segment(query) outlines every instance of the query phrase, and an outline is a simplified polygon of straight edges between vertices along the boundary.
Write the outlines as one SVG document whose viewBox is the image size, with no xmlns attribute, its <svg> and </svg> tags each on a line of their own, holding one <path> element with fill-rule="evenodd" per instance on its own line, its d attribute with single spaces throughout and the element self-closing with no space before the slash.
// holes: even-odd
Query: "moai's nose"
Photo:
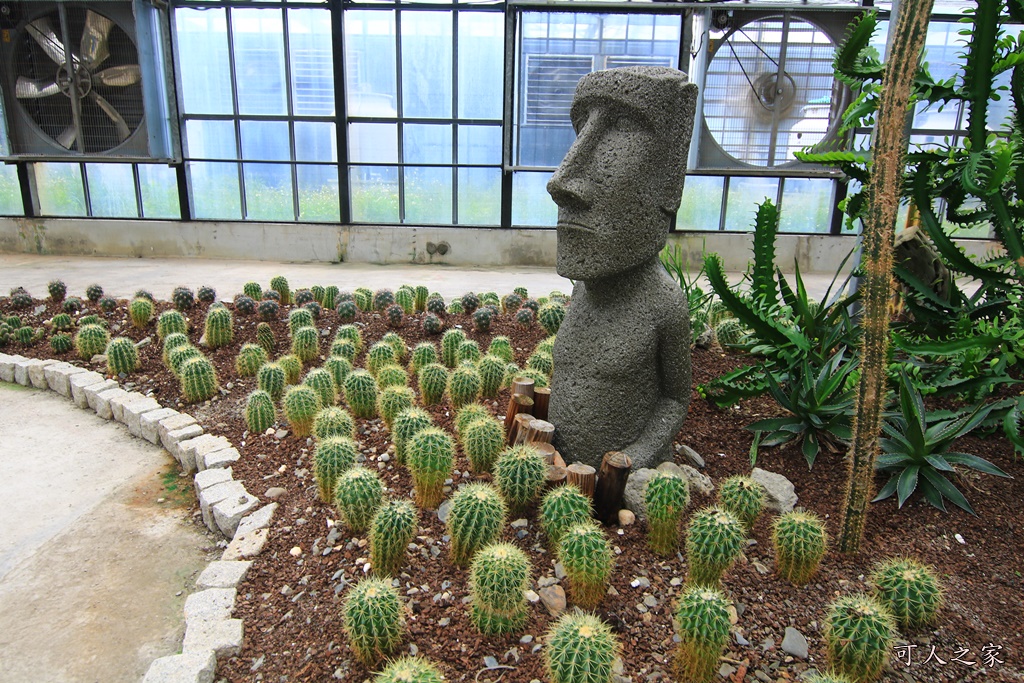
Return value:
<svg viewBox="0 0 1024 683">
<path fill-rule="evenodd" d="M 547 191 L 559 207 L 570 209 L 585 209 L 589 207 L 590 200 L 588 190 L 592 181 L 589 177 L 588 161 L 590 156 L 586 136 L 586 128 L 583 129 L 565 156 L 562 162 L 547 184 Z"/>
</svg>

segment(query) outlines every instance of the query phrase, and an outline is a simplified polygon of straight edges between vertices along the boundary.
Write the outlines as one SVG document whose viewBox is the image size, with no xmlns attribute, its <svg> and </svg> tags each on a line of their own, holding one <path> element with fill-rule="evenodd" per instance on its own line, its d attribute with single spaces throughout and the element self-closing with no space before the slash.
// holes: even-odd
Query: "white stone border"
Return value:
<svg viewBox="0 0 1024 683">
<path fill-rule="evenodd" d="M 259 499 L 248 493 L 242 483 L 232 478 L 231 464 L 240 459 L 240 454 L 225 437 L 207 434 L 191 415 L 161 406 L 156 400 L 140 393 L 127 391 L 101 374 L 61 361 L 34 359 L 0 353 L 0 381 L 54 391 L 71 400 L 80 408 L 93 410 L 98 416 L 124 424 L 132 435 L 165 448 L 179 464 L 183 472 L 194 473 L 195 490 L 204 522 L 209 529 L 226 537 L 230 542 L 220 560 L 212 561 L 198 578 L 195 592 L 187 597 L 184 608 L 186 628 L 181 654 L 159 658 L 152 662 L 142 683 L 213 683 L 218 658 L 234 656 L 241 650 L 244 640 L 243 620 L 232 618 L 238 586 L 244 579 L 251 565 L 251 558 L 259 555 L 265 545 L 277 502 L 260 507 Z"/>
</svg>

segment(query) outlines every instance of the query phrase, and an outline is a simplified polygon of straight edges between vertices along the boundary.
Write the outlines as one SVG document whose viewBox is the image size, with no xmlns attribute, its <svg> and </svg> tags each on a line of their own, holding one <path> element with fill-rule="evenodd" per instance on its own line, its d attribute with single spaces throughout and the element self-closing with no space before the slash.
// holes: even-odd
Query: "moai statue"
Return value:
<svg viewBox="0 0 1024 683">
<path fill-rule="evenodd" d="M 556 338 L 549 419 L 556 427 L 554 444 L 567 462 L 581 461 L 598 469 L 607 451 L 622 451 L 632 459 L 634 469 L 652 467 L 671 458 L 672 440 L 683 424 L 691 392 L 689 312 L 685 295 L 659 262 L 659 253 L 666 243 L 670 223 L 680 204 L 698 89 L 681 71 L 660 67 L 628 67 L 594 72 L 579 80 L 569 115 L 578 137 L 546 187 L 559 208 L 557 228 L 557 273 L 576 281 L 571 302 Z"/>
</svg>

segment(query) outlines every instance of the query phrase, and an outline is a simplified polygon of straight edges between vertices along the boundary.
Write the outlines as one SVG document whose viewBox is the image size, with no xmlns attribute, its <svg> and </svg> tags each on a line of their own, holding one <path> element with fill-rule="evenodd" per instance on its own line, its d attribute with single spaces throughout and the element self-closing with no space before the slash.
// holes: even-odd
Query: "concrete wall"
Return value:
<svg viewBox="0 0 1024 683">
<path fill-rule="evenodd" d="M 462 266 L 554 266 L 556 242 L 555 230 L 397 227 L 280 223 L 219 222 L 188 222 L 152 220 L 0 218 L 0 252 L 69 255 L 243 259 L 292 262 L 348 262 L 381 264 L 432 263 Z M 856 242 L 855 237 L 818 235 L 779 235 L 776 246 L 777 262 L 787 272 L 796 258 L 803 272 L 834 272 Z M 672 234 L 669 242 L 680 244 L 692 269 L 699 270 L 704 250 L 721 253 L 727 271 L 743 271 L 751 255 L 752 234 L 746 233 L 715 233 Z M 992 245 L 987 242 L 965 241 L 968 253 L 982 254 Z"/>
</svg>

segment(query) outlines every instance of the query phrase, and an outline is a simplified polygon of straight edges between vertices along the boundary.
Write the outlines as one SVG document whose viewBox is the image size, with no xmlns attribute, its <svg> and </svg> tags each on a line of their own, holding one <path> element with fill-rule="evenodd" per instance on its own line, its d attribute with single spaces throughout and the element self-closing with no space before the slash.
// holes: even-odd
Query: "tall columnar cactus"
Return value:
<svg viewBox="0 0 1024 683">
<path fill-rule="evenodd" d="M 678 680 L 696 683 L 710 683 L 715 677 L 718 667 L 719 656 L 729 641 L 730 629 L 729 601 L 719 590 L 705 586 L 690 586 L 680 597 L 674 614 L 679 640 L 674 659 L 675 674 Z"/>
<path fill-rule="evenodd" d="M 315 322 L 312 314 L 308 309 L 302 308 L 296 308 L 289 313 L 288 320 L 288 325 L 290 334 L 294 335 L 295 331 L 303 327 L 315 327 Z"/>
<path fill-rule="evenodd" d="M 396 359 L 393 347 L 385 342 L 377 342 L 371 346 L 366 355 L 366 369 L 372 375 L 376 376 L 378 370 L 386 364 L 392 364 L 396 363 Z"/>
<path fill-rule="evenodd" d="M 102 286 L 98 284 L 91 284 L 86 289 L 86 296 L 89 301 L 93 303 L 98 303 L 103 298 L 104 290 Z"/>
<path fill-rule="evenodd" d="M 874 594 L 878 601 L 889 609 L 899 626 L 905 629 L 918 629 L 933 623 L 943 600 L 943 593 L 941 585 L 933 569 L 912 558 L 892 558 L 884 562 L 877 563 L 872 570 L 870 581 L 874 588 Z"/>
<path fill-rule="evenodd" d="M 413 349 L 408 367 L 410 372 L 416 375 L 421 368 L 429 364 L 438 362 L 438 356 L 436 346 L 430 342 L 421 342 Z"/>
<path fill-rule="evenodd" d="M 574 604 L 584 609 L 595 609 L 606 593 L 614 563 L 614 554 L 610 543 L 601 528 L 594 521 L 588 520 L 569 528 L 563 533 L 557 547 L 557 555 L 565 570 L 569 582 L 570 596 Z"/>
<path fill-rule="evenodd" d="M 162 340 L 172 333 L 182 333 L 187 334 L 188 330 L 188 326 L 187 321 L 182 313 L 176 310 L 167 310 L 158 317 L 157 326 L 157 332 L 158 338 Z"/>
<path fill-rule="evenodd" d="M 335 335 L 335 340 L 346 340 L 352 342 L 355 346 L 357 354 L 362 352 L 364 344 L 362 335 L 358 327 L 352 324 L 348 324 L 340 326 Z"/>
<path fill-rule="evenodd" d="M 251 377 L 255 376 L 261 366 L 269 360 L 266 351 L 257 344 L 247 343 L 242 345 L 235 360 L 235 366 L 237 374 L 241 377 Z"/>
<path fill-rule="evenodd" d="M 447 307 L 443 298 L 439 296 L 432 296 L 428 298 L 426 305 L 426 311 L 438 317 L 443 318 L 447 311 Z"/>
<path fill-rule="evenodd" d="M 335 504 L 344 522 L 353 532 L 360 533 L 365 531 L 377 510 L 384 500 L 384 485 L 376 473 L 361 465 L 355 465 L 341 473 L 337 480 L 334 495 Z"/>
<path fill-rule="evenodd" d="M 149 323 L 153 316 L 154 307 L 152 301 L 144 297 L 137 297 L 129 305 L 129 317 L 134 327 L 141 329 L 145 328 Z"/>
<path fill-rule="evenodd" d="M 477 551 L 472 561 L 470 574 L 471 617 L 478 630 L 486 635 L 492 635 L 511 632 L 520 629 L 527 616 L 525 592 L 529 585 L 531 566 L 524 552 L 509 543 L 495 543 Z"/>
<path fill-rule="evenodd" d="M 110 339 L 109 334 L 105 328 L 98 324 L 90 324 L 81 327 L 75 337 L 75 345 L 77 353 L 82 360 L 90 360 L 93 356 L 103 353 Z"/>
<path fill-rule="evenodd" d="M 313 388 L 316 392 L 322 407 L 326 408 L 335 405 L 336 401 L 337 387 L 334 381 L 333 375 L 327 370 L 323 368 L 314 368 L 307 372 L 303 380 L 303 384 Z"/>
<path fill-rule="evenodd" d="M 718 496 L 719 506 L 733 513 L 743 524 L 748 533 L 764 507 L 765 497 L 764 487 L 750 477 L 737 475 L 728 478 L 720 484 Z"/>
<path fill-rule="evenodd" d="M 549 335 L 555 335 L 560 327 L 565 315 L 565 308 L 563 304 L 552 301 L 540 307 L 536 317 L 544 329 Z"/>
<path fill-rule="evenodd" d="M 469 462 L 471 470 L 476 474 L 489 473 L 492 469 L 503 449 L 505 444 L 505 433 L 502 424 L 494 418 L 488 415 L 475 420 L 465 427 L 459 430 L 459 438 L 463 451 Z"/>
<path fill-rule="evenodd" d="M 481 381 L 481 395 L 486 398 L 495 398 L 500 390 L 504 379 L 506 368 L 506 362 L 501 358 L 495 355 L 486 355 L 477 362 L 477 367 Z"/>
<path fill-rule="evenodd" d="M 419 431 L 410 438 L 406 445 L 406 459 L 413 481 L 418 505 L 426 509 L 436 509 L 444 498 L 443 488 L 446 480 L 451 476 L 455 459 L 455 446 L 453 440 L 443 429 L 430 427 Z"/>
<path fill-rule="evenodd" d="M 773 524 L 772 540 L 775 551 L 778 572 L 784 578 L 797 585 L 806 584 L 817 571 L 827 549 L 829 538 L 823 521 L 812 512 L 793 511 L 777 517 Z"/>
<path fill-rule="evenodd" d="M 401 309 L 404 314 L 411 315 L 415 312 L 415 295 L 413 291 L 405 288 L 400 288 L 395 293 L 395 302 Z"/>
<path fill-rule="evenodd" d="M 358 287 L 353 292 L 353 299 L 360 311 L 370 311 L 373 307 L 373 298 L 374 294 L 372 290 L 364 287 Z"/>
<path fill-rule="evenodd" d="M 372 577 L 363 579 L 350 590 L 342 607 L 344 628 L 351 647 L 357 658 L 368 668 L 374 668 L 395 651 L 405 635 L 404 608 L 397 592 L 388 581 Z"/>
<path fill-rule="evenodd" d="M 738 556 L 746 536 L 742 523 L 731 513 L 720 508 L 713 507 L 701 510 L 694 514 L 690 522 L 686 543 L 689 571 L 688 579 L 691 584 L 717 587 L 722 574 L 729 568 Z"/>
<path fill-rule="evenodd" d="M 689 501 L 689 492 L 686 480 L 676 475 L 666 472 L 658 472 L 649 481 L 644 490 L 644 499 L 648 517 L 648 542 L 653 551 L 664 556 L 670 556 L 675 553 L 679 540 L 680 525 L 684 511 Z"/>
<path fill-rule="evenodd" d="M 314 474 L 320 498 L 324 503 L 330 503 L 334 501 L 334 493 L 339 477 L 355 465 L 358 455 L 357 443 L 352 439 L 346 436 L 329 436 L 318 440 L 314 452 Z"/>
<path fill-rule="evenodd" d="M 540 506 L 539 520 L 542 528 L 547 536 L 550 547 L 556 551 L 563 535 L 571 527 L 588 522 L 592 519 L 591 499 L 582 493 L 575 484 L 567 484 L 552 489 L 543 496 Z"/>
<path fill-rule="evenodd" d="M 277 363 L 266 363 L 261 366 L 257 372 L 257 384 L 258 388 L 267 392 L 277 402 L 283 395 L 285 387 L 287 384 L 285 370 Z"/>
<path fill-rule="evenodd" d="M 459 566 L 466 566 L 478 550 L 497 541 L 505 522 L 507 508 L 501 496 L 492 485 L 484 483 L 471 483 L 461 488 L 451 499 L 451 506 L 446 524 L 451 540 L 450 548 L 452 561 Z"/>
<path fill-rule="evenodd" d="M 357 305 L 354 301 L 348 300 L 344 300 L 339 302 L 338 303 L 335 309 L 340 321 L 345 324 L 349 324 L 356 320 L 359 310 Z"/>
<path fill-rule="evenodd" d="M 545 663 L 552 683 L 611 683 L 614 663 L 622 648 L 609 626 L 594 614 L 569 612 L 563 615 L 552 627 L 545 638 Z"/>
<path fill-rule="evenodd" d="M 547 478 L 548 467 L 540 453 L 534 448 L 528 445 L 517 445 L 506 450 L 498 459 L 494 469 L 494 480 L 497 487 L 504 497 L 513 513 L 519 514 L 527 508 L 539 494 Z"/>
<path fill-rule="evenodd" d="M 256 389 L 249 394 L 246 403 L 245 416 L 248 432 L 255 435 L 262 434 L 276 423 L 276 410 L 273 398 L 269 393 L 260 389 Z"/>
<path fill-rule="evenodd" d="M 292 302 L 291 295 L 291 291 L 287 279 L 283 276 L 275 276 L 270 281 L 270 288 L 279 294 L 281 304 L 289 304 Z"/>
<path fill-rule="evenodd" d="M 894 643 L 896 634 L 895 619 L 886 607 L 873 598 L 863 594 L 842 596 L 830 605 L 825 621 L 825 640 L 828 659 L 833 667 L 857 683 L 871 683 L 878 680 Z"/>
<path fill-rule="evenodd" d="M 168 356 L 169 361 L 168 366 L 172 373 L 181 380 L 182 368 L 186 362 L 195 358 L 204 358 L 203 353 L 197 348 L 189 344 L 184 344 L 171 350 Z"/>
<path fill-rule="evenodd" d="M 329 351 L 330 356 L 336 356 L 344 358 L 352 364 L 358 354 L 358 350 L 355 344 L 350 340 L 336 338 L 332 343 Z"/>
<path fill-rule="evenodd" d="M 323 407 L 314 420 L 313 431 L 313 436 L 322 440 L 331 437 L 343 437 L 354 439 L 356 435 L 355 421 L 349 412 L 343 408 L 336 406 Z"/>
<path fill-rule="evenodd" d="M 429 292 L 428 288 L 422 285 L 419 285 L 413 288 L 414 300 L 414 312 L 425 312 L 427 301 L 429 297 Z"/>
<path fill-rule="evenodd" d="M 292 335 L 291 353 L 303 362 L 311 362 L 319 359 L 319 345 L 320 335 L 316 328 L 311 326 L 298 328 Z"/>
<path fill-rule="evenodd" d="M 323 299 L 320 303 L 324 308 L 333 310 L 339 300 L 340 290 L 336 285 L 328 285 L 324 290 Z"/>
<path fill-rule="evenodd" d="M 216 349 L 229 345 L 233 340 L 234 335 L 232 314 L 227 308 L 217 307 L 211 307 L 208 311 L 205 320 L 204 331 L 207 345 L 212 349 Z"/>
<path fill-rule="evenodd" d="M 474 365 L 461 365 L 450 374 L 447 388 L 448 396 L 453 408 L 457 409 L 478 399 L 481 391 L 481 380 L 480 375 Z"/>
<path fill-rule="evenodd" d="M 310 436 L 315 417 L 322 407 L 318 393 L 312 387 L 305 385 L 296 385 L 288 388 L 282 400 L 283 410 L 295 436 Z"/>
<path fill-rule="evenodd" d="M 511 340 L 506 336 L 495 336 L 491 341 L 486 354 L 496 356 L 502 359 L 507 363 L 514 362 L 514 352 L 511 344 Z"/>
<path fill-rule="evenodd" d="M 413 407 L 415 397 L 412 389 L 404 386 L 388 386 L 380 391 L 377 400 L 377 412 L 389 430 L 393 429 L 394 419 L 401 412 Z"/>
<path fill-rule="evenodd" d="M 105 351 L 108 370 L 111 374 L 130 374 L 138 368 L 139 358 L 137 350 L 133 341 L 126 337 L 119 337 L 111 340 L 108 344 Z"/>
<path fill-rule="evenodd" d="M 458 364 L 468 361 L 474 364 L 480 360 L 482 355 L 479 345 L 475 340 L 466 340 L 460 345 L 458 353 Z"/>
<path fill-rule="evenodd" d="M 400 412 L 395 418 L 392 430 L 392 435 L 395 446 L 395 457 L 398 464 L 402 465 L 406 464 L 406 448 L 409 440 L 420 430 L 433 426 L 433 422 L 429 413 L 419 407 L 413 407 Z"/>
<path fill-rule="evenodd" d="M 432 363 L 421 368 L 418 379 L 418 386 L 423 403 L 428 406 L 440 403 L 446 390 L 449 377 L 448 371 L 442 364 Z"/>
<path fill-rule="evenodd" d="M 441 344 L 442 360 L 445 366 L 449 368 L 455 368 L 457 364 L 459 350 L 463 342 L 466 341 L 466 334 L 460 329 L 454 328 L 446 331 L 442 337 Z"/>
<path fill-rule="evenodd" d="M 274 352 L 276 347 L 276 341 L 271 326 L 266 322 L 261 322 L 257 324 L 256 337 L 256 342 L 266 351 L 268 355 Z"/>
<path fill-rule="evenodd" d="M 195 297 L 193 292 L 190 288 L 183 286 L 179 286 L 174 289 L 172 293 L 172 301 L 176 309 L 180 311 L 186 311 L 192 308 L 195 303 Z"/>
<path fill-rule="evenodd" d="M 376 403 L 378 392 L 378 387 L 372 375 L 363 369 L 355 369 L 347 376 L 343 385 L 345 400 L 356 417 L 369 419 L 376 416 Z"/>
<path fill-rule="evenodd" d="M 398 333 L 391 331 L 382 336 L 380 341 L 385 343 L 391 346 L 395 355 L 395 362 L 398 364 L 404 364 L 409 353 L 409 349 L 403 338 Z"/>
<path fill-rule="evenodd" d="M 407 546 L 415 537 L 418 526 L 418 517 L 416 507 L 408 500 L 388 500 L 379 507 L 371 522 L 369 538 L 371 564 L 374 574 L 384 576 L 397 574 L 404 563 Z"/>
<path fill-rule="evenodd" d="M 194 403 L 209 399 L 216 395 L 219 389 L 213 364 L 206 358 L 200 355 L 184 362 L 180 367 L 180 382 L 183 395 L 187 403 Z"/>
<path fill-rule="evenodd" d="M 378 387 L 382 390 L 388 387 L 399 387 L 404 388 L 408 386 L 408 375 L 404 369 L 395 364 L 387 364 L 379 369 L 376 378 L 378 383 Z"/>
</svg>

